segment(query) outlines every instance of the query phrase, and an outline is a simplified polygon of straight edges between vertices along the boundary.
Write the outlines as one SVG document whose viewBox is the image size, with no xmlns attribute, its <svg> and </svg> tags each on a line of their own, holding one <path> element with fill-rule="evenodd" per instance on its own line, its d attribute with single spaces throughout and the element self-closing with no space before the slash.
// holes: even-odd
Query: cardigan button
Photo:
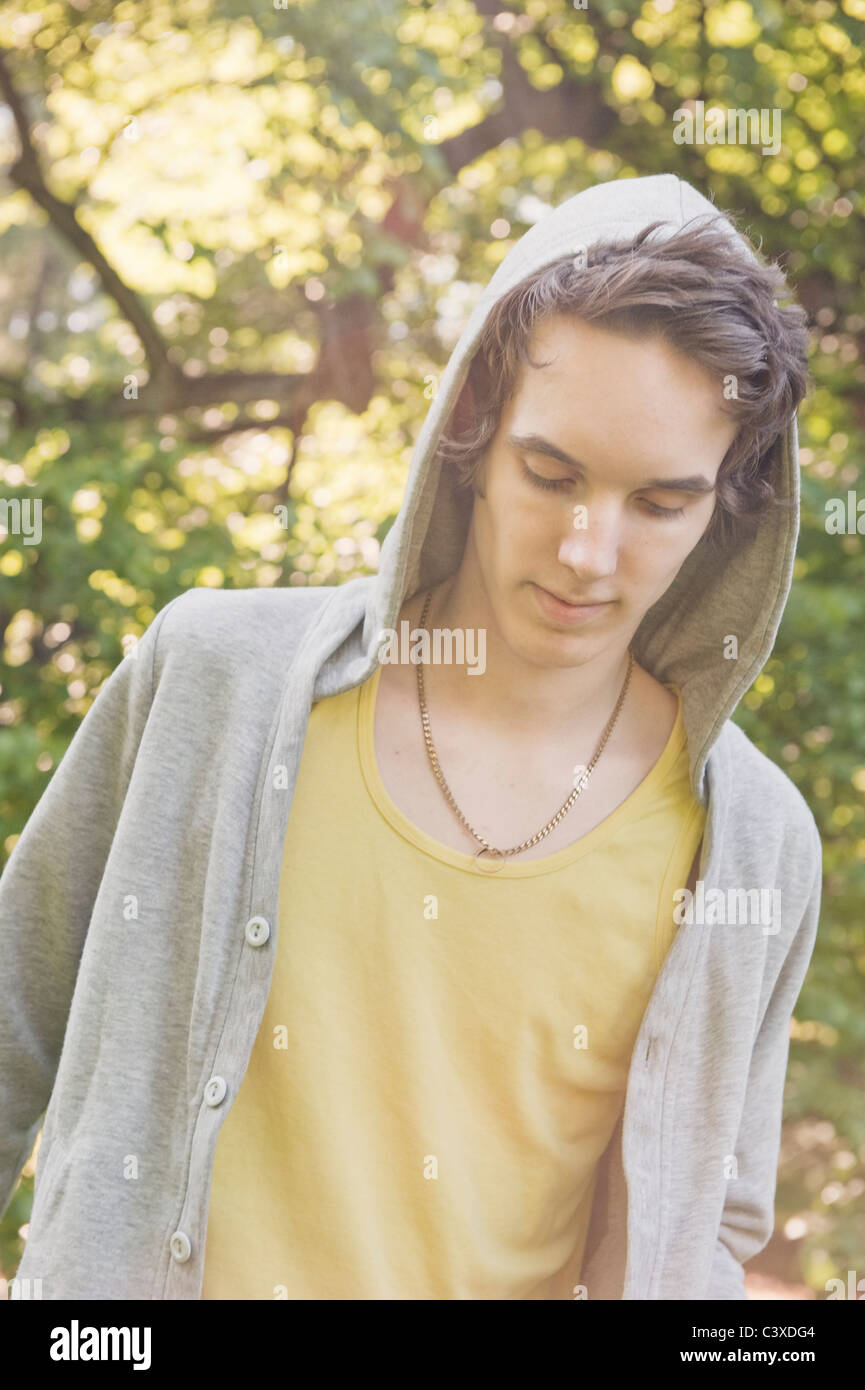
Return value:
<svg viewBox="0 0 865 1390">
<path fill-rule="evenodd" d="M 172 1256 L 176 1262 L 183 1263 L 189 1260 L 191 1252 L 191 1244 L 187 1235 L 182 1231 L 177 1230 L 172 1236 L 170 1242 L 170 1247 Z"/>
<path fill-rule="evenodd" d="M 213 1076 L 207 1084 L 205 1088 L 204 1095 L 205 1102 L 208 1106 L 215 1107 L 222 1103 L 227 1091 L 227 1084 L 224 1078 L 220 1076 Z"/>
<path fill-rule="evenodd" d="M 262 945 L 268 940 L 270 933 L 270 927 L 268 921 L 262 916 L 254 916 L 247 923 L 245 929 L 245 939 L 251 946 L 258 947 Z"/>
</svg>

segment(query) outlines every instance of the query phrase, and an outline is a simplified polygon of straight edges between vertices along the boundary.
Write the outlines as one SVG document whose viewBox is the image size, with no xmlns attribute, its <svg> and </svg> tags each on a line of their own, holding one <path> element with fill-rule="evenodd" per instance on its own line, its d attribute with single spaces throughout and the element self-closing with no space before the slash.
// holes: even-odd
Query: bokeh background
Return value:
<svg viewBox="0 0 865 1390">
<path fill-rule="evenodd" d="M 34 545 L 0 529 L 0 845 L 5 859 L 100 686 L 162 606 L 186 588 L 335 584 L 373 571 L 402 494 L 412 447 L 442 369 L 480 291 L 516 239 L 549 208 L 598 181 L 675 171 L 735 215 L 766 256 L 780 259 L 811 322 L 814 387 L 800 413 L 803 519 L 795 586 L 774 654 L 735 718 L 798 785 L 818 820 L 825 846 L 824 904 L 815 956 L 793 1020 L 774 1238 L 747 1270 L 751 1297 L 825 1298 L 827 1279 L 865 1278 L 865 552 L 856 525 L 865 440 L 865 0 L 656 0 L 652 3 L 474 0 L 185 0 L 8 0 L 0 14 L 0 497 L 42 499 L 42 540 Z M 781 111 L 782 143 L 777 156 L 747 144 L 676 144 L 676 110 L 714 107 Z M 35 1149 L 0 1227 L 0 1275 L 13 1276 L 27 1237 Z M 850 534 L 827 531 L 827 501 L 855 494 Z"/>
</svg>

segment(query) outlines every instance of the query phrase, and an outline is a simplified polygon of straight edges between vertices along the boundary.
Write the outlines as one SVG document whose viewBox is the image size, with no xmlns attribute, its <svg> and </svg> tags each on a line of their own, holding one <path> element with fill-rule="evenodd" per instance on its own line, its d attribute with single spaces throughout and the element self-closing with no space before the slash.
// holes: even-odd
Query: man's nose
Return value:
<svg viewBox="0 0 865 1390">
<path fill-rule="evenodd" d="M 617 569 L 620 545 L 621 519 L 616 508 L 590 504 L 574 507 L 572 519 L 560 546 L 558 557 L 561 563 L 571 568 L 574 573 L 587 581 L 612 575 Z"/>
</svg>

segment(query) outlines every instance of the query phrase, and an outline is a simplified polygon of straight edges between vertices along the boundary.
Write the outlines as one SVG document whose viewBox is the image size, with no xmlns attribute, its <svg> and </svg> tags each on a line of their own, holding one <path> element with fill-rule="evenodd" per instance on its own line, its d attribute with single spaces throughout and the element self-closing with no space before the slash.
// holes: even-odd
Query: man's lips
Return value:
<svg viewBox="0 0 865 1390">
<path fill-rule="evenodd" d="M 550 589 L 544 589 L 545 592 L 560 602 L 573 607 L 587 607 L 604 606 L 615 601 L 611 599 L 583 598 L 570 598 L 562 596 Z M 538 588 L 544 588 L 544 586 L 537 585 Z"/>
</svg>

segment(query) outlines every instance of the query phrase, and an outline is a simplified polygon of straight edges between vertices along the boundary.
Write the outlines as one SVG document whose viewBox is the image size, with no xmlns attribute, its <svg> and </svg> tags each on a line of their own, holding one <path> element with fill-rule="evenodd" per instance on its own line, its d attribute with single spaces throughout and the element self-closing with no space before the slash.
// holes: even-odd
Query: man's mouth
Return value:
<svg viewBox="0 0 865 1390">
<path fill-rule="evenodd" d="M 601 606 L 612 602 L 614 600 L 589 597 L 569 597 L 563 596 L 552 590 L 544 590 L 560 602 L 568 604 L 575 607 L 588 607 Z"/>
<path fill-rule="evenodd" d="M 540 607 L 548 616 L 560 621 L 579 622 L 598 616 L 614 604 L 616 600 L 578 597 L 578 598 L 564 597 L 553 591 L 533 583 Z"/>
</svg>

